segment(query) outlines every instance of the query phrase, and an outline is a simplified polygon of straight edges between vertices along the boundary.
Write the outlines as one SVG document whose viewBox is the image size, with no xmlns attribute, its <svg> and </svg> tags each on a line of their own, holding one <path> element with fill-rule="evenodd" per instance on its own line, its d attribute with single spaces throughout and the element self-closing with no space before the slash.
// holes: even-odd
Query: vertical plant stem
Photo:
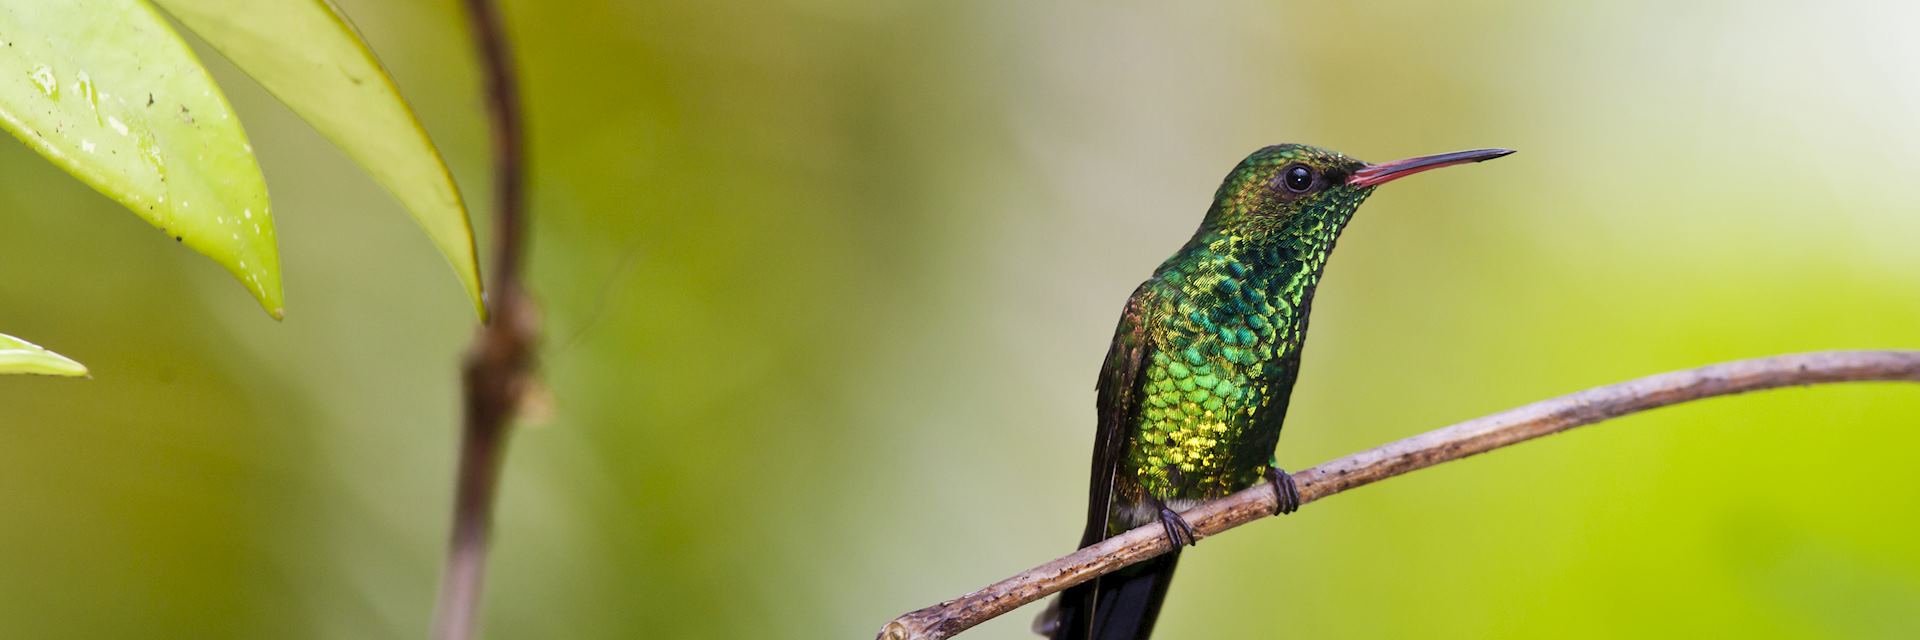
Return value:
<svg viewBox="0 0 1920 640">
<path fill-rule="evenodd" d="M 475 335 L 464 362 L 464 422 L 457 473 L 452 528 L 432 637 L 442 640 L 465 640 L 477 636 L 492 518 L 501 467 L 515 414 L 531 378 L 537 325 L 536 313 L 520 281 L 527 231 L 525 223 L 525 151 L 518 90 L 510 45 L 498 7 L 492 0 L 466 0 L 470 28 L 480 55 L 493 145 L 494 216 L 493 231 L 494 270 L 488 300 L 490 319 Z"/>
</svg>

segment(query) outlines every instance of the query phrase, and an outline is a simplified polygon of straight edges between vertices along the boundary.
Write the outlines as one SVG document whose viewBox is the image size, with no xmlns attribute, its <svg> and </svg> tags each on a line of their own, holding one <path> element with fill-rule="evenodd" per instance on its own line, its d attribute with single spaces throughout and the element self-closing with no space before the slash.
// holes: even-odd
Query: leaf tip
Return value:
<svg viewBox="0 0 1920 640">
<path fill-rule="evenodd" d="M 478 321 L 482 325 L 488 324 L 490 320 L 490 316 L 487 296 L 485 292 L 478 283 L 477 278 L 469 288 L 470 297 L 473 302 Z"/>
<path fill-rule="evenodd" d="M 87 379 L 92 379 L 90 371 L 85 365 L 66 357 L 50 353 L 56 360 L 33 372 L 45 375 L 64 377 L 75 377 Z"/>
<path fill-rule="evenodd" d="M 264 311 L 275 321 L 284 320 L 284 294 L 276 255 L 269 253 L 265 262 L 265 268 L 254 271 L 232 270 L 254 297 Z"/>
<path fill-rule="evenodd" d="M 71 377 L 91 377 L 87 367 L 75 360 L 17 338 L 0 333 L 0 374 L 16 373 Z"/>
</svg>

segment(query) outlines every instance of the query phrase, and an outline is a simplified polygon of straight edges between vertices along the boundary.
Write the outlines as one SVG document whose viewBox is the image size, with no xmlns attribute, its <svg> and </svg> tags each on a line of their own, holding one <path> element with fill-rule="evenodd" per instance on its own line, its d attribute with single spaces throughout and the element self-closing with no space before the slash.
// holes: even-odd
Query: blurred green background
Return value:
<svg viewBox="0 0 1920 640">
<path fill-rule="evenodd" d="M 1919 9 L 1911 3 L 1370 3 L 698 2 L 516 2 L 506 3 L 522 58 L 534 151 L 534 288 L 545 304 L 552 417 L 517 434 L 504 487 L 486 623 L 490 638 L 867 638 L 892 615 L 962 593 L 1069 550 L 1081 529 L 1095 373 L 1123 297 L 1191 233 L 1220 177 L 1247 152 L 1271 142 L 1310 141 L 1372 160 L 1482 146 L 1519 148 L 1510 160 L 1414 178 L 1380 191 L 1348 230 L 1325 278 L 1279 461 L 1295 469 L 1416 432 L 1592 385 L 1720 360 L 1823 348 L 1920 347 L 1920 150 Z M 245 120 L 277 202 L 288 297 L 287 321 L 268 321 L 229 276 L 16 144 L 0 145 L 0 327 L 90 364 L 93 380 L 0 380 L 0 637 L 407 638 L 425 634 L 438 575 L 456 439 L 455 363 L 472 323 L 453 275 L 392 199 L 295 117 L 203 48 Z M 1659 411 L 1400 478 L 1211 540 L 1187 555 L 1161 624 L 1162 637 L 1911 637 L 1920 605 L 1919 388 L 1861 385 L 1788 390 Z M 463 20 L 454 1 L 341 0 L 416 106 L 484 219 L 487 144 Z M 973 631 L 968 638 L 1024 638 L 1035 606 Z"/>
</svg>

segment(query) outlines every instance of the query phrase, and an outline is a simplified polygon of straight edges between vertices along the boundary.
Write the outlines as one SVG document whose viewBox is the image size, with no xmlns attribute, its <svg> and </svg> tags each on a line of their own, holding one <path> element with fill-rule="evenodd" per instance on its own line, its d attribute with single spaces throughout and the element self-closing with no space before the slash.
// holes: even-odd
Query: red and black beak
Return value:
<svg viewBox="0 0 1920 640">
<path fill-rule="evenodd" d="M 1382 163 L 1368 165 L 1354 172 L 1347 180 L 1347 184 L 1358 187 L 1371 187 L 1417 173 L 1454 165 L 1479 162 L 1513 154 L 1514 150 L 1502 149 L 1480 149 L 1417 157 Z"/>
</svg>

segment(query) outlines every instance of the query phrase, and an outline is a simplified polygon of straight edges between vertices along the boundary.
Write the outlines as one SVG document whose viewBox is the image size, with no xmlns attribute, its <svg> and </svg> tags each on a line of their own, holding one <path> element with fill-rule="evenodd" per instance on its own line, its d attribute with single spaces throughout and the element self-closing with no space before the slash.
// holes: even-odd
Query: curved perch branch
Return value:
<svg viewBox="0 0 1920 640">
<path fill-rule="evenodd" d="M 1295 474 L 1303 504 L 1409 472 L 1624 415 L 1693 400 L 1787 386 L 1864 381 L 1920 381 L 1920 351 L 1829 351 L 1736 361 L 1645 377 L 1542 401 L 1435 430 L 1350 455 Z M 1170 550 L 1158 525 L 1135 529 L 1021 573 L 964 596 L 902 615 L 887 624 L 878 636 L 882 640 L 932 640 L 946 638 L 1056 592 Z M 1276 506 L 1272 485 L 1264 483 L 1182 513 L 1200 539 L 1270 516 Z"/>
</svg>

